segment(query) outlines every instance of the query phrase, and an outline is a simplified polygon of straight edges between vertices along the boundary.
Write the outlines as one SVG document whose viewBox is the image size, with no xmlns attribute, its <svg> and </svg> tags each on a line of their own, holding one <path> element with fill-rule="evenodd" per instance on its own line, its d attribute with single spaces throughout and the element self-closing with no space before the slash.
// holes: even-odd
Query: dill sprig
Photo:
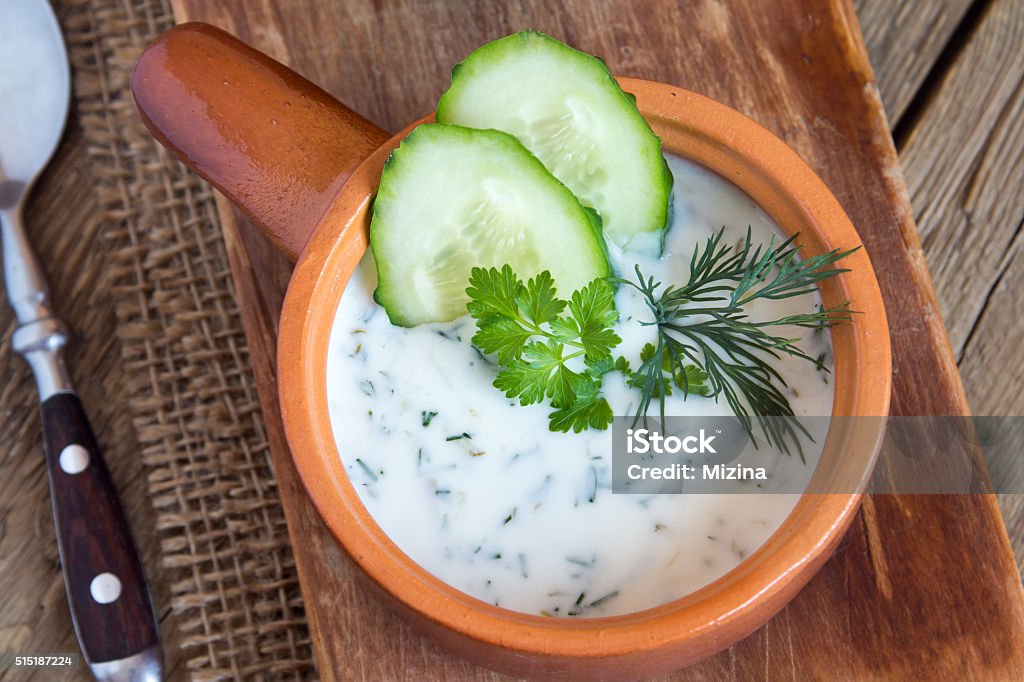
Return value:
<svg viewBox="0 0 1024 682">
<path fill-rule="evenodd" d="M 800 436 L 811 436 L 795 416 L 789 401 L 776 384 L 786 384 L 771 362 L 786 354 L 821 366 L 791 339 L 772 333 L 772 328 L 784 326 L 823 329 L 850 319 L 849 303 L 765 321 L 751 321 L 744 307 L 758 299 L 778 300 L 816 291 L 819 282 L 849 270 L 830 267 L 858 249 L 835 250 L 801 260 L 795 234 L 778 245 L 752 245 L 750 227 L 741 247 L 722 243 L 724 228 L 710 237 L 703 249 L 697 247 L 691 259 L 687 283 L 664 288 L 636 267 L 636 281 L 617 279 L 641 292 L 654 318 L 641 324 L 658 326 L 658 341 L 635 373 L 630 383 L 642 391 L 634 423 L 646 419 L 652 400 L 658 399 L 662 424 L 665 417 L 665 399 L 673 381 L 688 395 L 691 391 L 688 368 L 693 365 L 708 377 L 699 387 L 700 394 L 724 398 L 756 446 L 755 425 L 769 443 L 788 453 L 792 444 L 804 459 Z"/>
</svg>

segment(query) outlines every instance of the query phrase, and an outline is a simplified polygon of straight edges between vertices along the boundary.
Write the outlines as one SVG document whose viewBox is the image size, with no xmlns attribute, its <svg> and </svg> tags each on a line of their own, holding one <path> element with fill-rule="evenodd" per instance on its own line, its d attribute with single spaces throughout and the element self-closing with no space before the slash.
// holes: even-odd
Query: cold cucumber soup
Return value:
<svg viewBox="0 0 1024 682">
<path fill-rule="evenodd" d="M 735 481 L 740 494 L 616 495 L 611 492 L 611 430 L 558 433 L 548 430 L 549 405 L 523 406 L 493 388 L 495 365 L 468 342 L 476 330 L 471 317 L 410 327 L 394 326 L 373 298 L 377 275 L 369 253 L 346 285 L 330 338 L 326 380 L 331 422 L 345 469 L 370 514 L 400 549 L 432 575 L 469 595 L 510 610 L 552 616 L 609 616 L 654 607 L 693 592 L 730 571 L 766 541 L 795 506 L 798 495 L 764 493 L 783 481 L 810 480 L 825 435 L 819 430 L 805 448 L 807 462 L 762 445 L 755 455 L 768 472 L 768 481 Z M 723 243 L 742 242 L 749 224 L 755 244 L 782 236 L 767 214 L 736 186 L 694 162 L 667 156 L 674 179 L 672 219 L 661 258 L 610 249 L 615 272 L 627 278 L 638 262 L 644 273 L 664 282 L 685 282 L 693 249 L 724 226 Z M 803 351 L 821 359 L 820 366 L 787 356 L 773 364 L 787 384 L 783 390 L 797 416 L 829 416 L 834 394 L 826 372 L 832 364 L 829 334 L 785 327 L 779 333 L 799 340 Z M 655 328 L 636 324 L 651 315 L 637 290 L 619 285 L 614 298 L 620 317 L 615 330 L 623 340 L 615 353 L 637 358 L 644 344 L 655 341 Z M 759 299 L 749 308 L 753 321 L 807 312 L 821 304 L 815 293 L 775 301 Z M 676 392 L 667 399 L 667 415 L 732 415 L 724 401 Z M 639 395 L 619 373 L 604 375 L 602 389 L 615 415 L 633 415 Z"/>
</svg>

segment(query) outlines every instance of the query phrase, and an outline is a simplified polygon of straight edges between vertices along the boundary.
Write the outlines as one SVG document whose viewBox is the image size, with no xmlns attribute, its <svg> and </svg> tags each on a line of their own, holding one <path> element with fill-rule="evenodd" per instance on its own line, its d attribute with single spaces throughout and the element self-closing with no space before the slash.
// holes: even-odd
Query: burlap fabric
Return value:
<svg viewBox="0 0 1024 682">
<path fill-rule="evenodd" d="M 103 241 L 122 357 L 132 382 L 130 409 L 147 470 L 147 485 L 156 514 L 165 574 L 171 578 L 171 602 L 193 679 L 308 678 L 315 673 L 294 562 L 262 426 L 257 396 L 211 190 L 156 144 L 141 124 L 128 91 L 130 72 L 142 47 L 174 22 L 167 0 L 68 0 L 62 9 L 75 76 L 76 103 L 87 142 L 104 222 Z"/>
</svg>

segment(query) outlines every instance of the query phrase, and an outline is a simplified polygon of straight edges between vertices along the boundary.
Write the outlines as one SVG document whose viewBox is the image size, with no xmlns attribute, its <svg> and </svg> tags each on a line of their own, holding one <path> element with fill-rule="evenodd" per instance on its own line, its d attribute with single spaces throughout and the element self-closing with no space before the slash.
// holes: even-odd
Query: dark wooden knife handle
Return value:
<svg viewBox="0 0 1024 682">
<path fill-rule="evenodd" d="M 158 645 L 158 631 L 141 564 L 109 474 L 78 396 L 73 393 L 58 393 L 45 400 L 41 405 L 47 463 L 58 543 L 70 608 L 76 632 L 86 660 L 90 663 L 113 661 L 127 658 Z"/>
</svg>

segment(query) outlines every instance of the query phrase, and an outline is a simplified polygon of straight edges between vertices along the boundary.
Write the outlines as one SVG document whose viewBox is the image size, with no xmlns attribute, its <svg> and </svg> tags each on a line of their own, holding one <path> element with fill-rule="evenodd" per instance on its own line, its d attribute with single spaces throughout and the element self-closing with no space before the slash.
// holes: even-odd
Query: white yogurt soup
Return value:
<svg viewBox="0 0 1024 682">
<path fill-rule="evenodd" d="M 613 494 L 611 488 L 611 430 L 556 434 L 548 430 L 549 405 L 521 406 L 491 386 L 497 368 L 470 345 L 476 323 L 467 316 L 450 323 L 404 328 L 392 325 L 372 296 L 376 284 L 373 260 L 368 253 L 347 285 L 332 329 L 326 378 L 331 422 L 344 466 L 363 503 L 386 534 L 414 561 L 446 583 L 481 600 L 516 611 L 554 616 L 609 616 L 654 607 L 690 593 L 724 575 L 763 544 L 792 510 L 798 495 L 763 493 L 782 482 L 810 480 L 825 433 L 815 432 L 815 443 L 805 443 L 806 462 L 764 446 L 743 460 L 767 468 L 768 482 L 736 481 L 736 489 L 747 494 Z M 621 277 L 631 277 L 637 261 L 644 273 L 666 283 L 685 283 L 693 249 L 724 226 L 724 242 L 742 242 L 749 224 L 755 245 L 782 236 L 766 213 L 735 185 L 697 164 L 668 156 L 674 179 L 674 216 L 660 260 L 613 252 L 613 264 Z M 832 407 L 832 386 L 824 372 L 802 359 L 784 358 L 775 366 L 788 385 L 784 390 L 797 416 L 828 416 Z M 656 340 L 656 330 L 636 323 L 651 316 L 638 292 L 621 285 L 616 295 L 622 344 L 613 351 L 637 364 L 643 344 Z M 725 402 L 677 392 L 667 399 L 667 415 L 731 415 Z M 821 301 L 810 294 L 779 301 L 757 300 L 749 309 L 754 321 L 810 311 Z M 616 415 L 633 415 L 640 395 L 616 372 L 604 377 L 603 391 Z M 786 328 L 779 333 L 797 339 L 811 358 L 825 353 L 824 367 L 831 368 L 829 334 Z"/>
</svg>

